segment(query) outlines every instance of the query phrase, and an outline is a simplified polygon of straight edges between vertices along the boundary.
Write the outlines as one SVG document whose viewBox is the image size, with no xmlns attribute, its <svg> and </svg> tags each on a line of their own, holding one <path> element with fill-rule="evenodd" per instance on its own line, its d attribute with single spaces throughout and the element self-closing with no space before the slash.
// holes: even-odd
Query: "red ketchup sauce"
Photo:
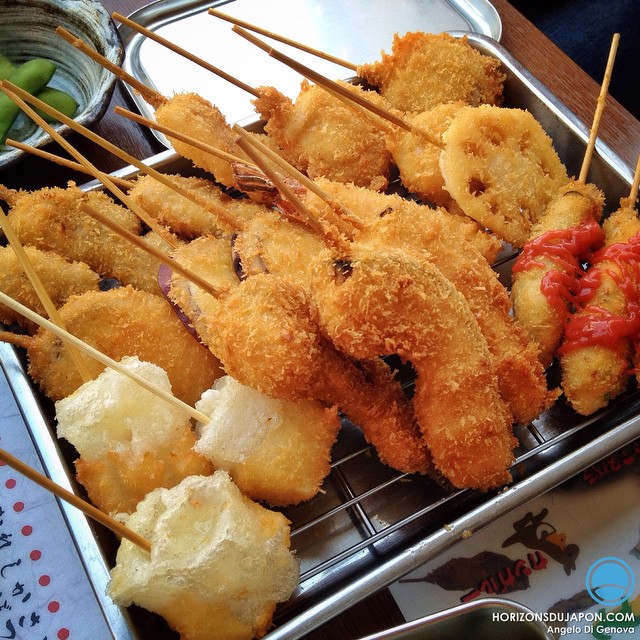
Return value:
<svg viewBox="0 0 640 640">
<path fill-rule="evenodd" d="M 627 338 L 636 342 L 640 333 L 640 293 L 637 288 L 640 281 L 640 233 L 623 243 L 617 243 L 601 249 L 593 255 L 591 268 L 581 280 L 576 298 L 578 307 L 582 310 L 581 314 L 572 317 L 566 325 L 564 342 L 558 351 L 563 353 L 586 346 L 599 345 L 613 348 L 623 339 Z M 626 306 L 626 315 L 615 314 L 601 307 L 590 304 L 600 283 L 603 274 L 608 275 L 624 295 Z"/>
<path fill-rule="evenodd" d="M 579 262 L 588 258 L 595 247 L 599 246 L 604 238 L 604 233 L 597 222 L 591 219 L 576 227 L 548 231 L 525 244 L 521 253 L 513 267 L 512 272 L 516 273 L 534 268 L 544 268 L 546 272 L 541 281 L 541 290 L 550 304 L 558 314 L 568 317 L 570 303 L 574 303 L 578 279 L 582 270 Z M 549 262 L 555 265 L 550 267 Z"/>
</svg>

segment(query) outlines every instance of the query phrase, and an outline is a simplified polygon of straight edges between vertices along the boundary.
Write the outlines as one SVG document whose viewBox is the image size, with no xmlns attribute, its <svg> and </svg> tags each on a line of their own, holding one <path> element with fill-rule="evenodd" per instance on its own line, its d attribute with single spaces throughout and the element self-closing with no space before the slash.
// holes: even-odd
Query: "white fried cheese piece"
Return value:
<svg viewBox="0 0 640 640">
<path fill-rule="evenodd" d="M 151 542 L 151 554 L 125 539 L 121 544 L 107 590 L 109 596 L 118 604 L 128 606 L 134 603 L 160 615 L 179 633 L 182 640 L 248 640 L 261 637 L 269 630 L 276 605 L 287 600 L 297 585 L 299 574 L 298 562 L 290 548 L 290 523 L 282 514 L 267 509 L 242 494 L 225 471 L 219 470 L 211 476 L 191 476 L 173 488 L 155 490 L 140 502 L 135 513 L 124 517 L 125 524 Z"/>
<path fill-rule="evenodd" d="M 160 398 L 123 373 L 107 368 L 97 378 L 82 385 L 71 395 L 57 402 L 55 406 L 58 436 L 69 441 L 80 454 L 76 467 L 78 480 L 84 485 L 93 503 L 105 512 L 131 512 L 148 491 L 161 486 L 170 488 L 189 475 L 211 473 L 213 469 L 208 461 L 193 451 L 195 440 L 189 416 L 181 409 Z M 137 374 L 158 388 L 170 393 L 171 387 L 167 374 L 161 367 L 134 357 L 124 357 L 120 363 L 124 368 Z"/>
<path fill-rule="evenodd" d="M 311 400 L 294 402 L 272 398 L 240 383 L 230 376 L 224 376 L 216 381 L 212 389 L 205 391 L 195 408 L 212 418 L 207 424 L 198 423 L 196 429 L 198 436 L 194 449 L 212 462 L 214 467 L 226 470 L 244 493 L 256 500 L 263 500 L 274 507 L 301 502 L 316 495 L 330 469 L 330 453 L 341 425 L 336 408 L 330 408 Z"/>
</svg>

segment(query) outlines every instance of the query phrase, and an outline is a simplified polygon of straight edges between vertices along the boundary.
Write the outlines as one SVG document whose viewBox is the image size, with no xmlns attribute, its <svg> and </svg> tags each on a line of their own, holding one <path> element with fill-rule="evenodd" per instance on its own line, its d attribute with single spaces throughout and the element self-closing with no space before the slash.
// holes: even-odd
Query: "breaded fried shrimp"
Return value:
<svg viewBox="0 0 640 640">
<path fill-rule="evenodd" d="M 516 442 L 512 432 L 512 414 L 501 397 L 492 357 L 476 321 L 463 297 L 434 265 L 424 260 L 411 259 L 406 252 L 395 250 L 382 251 L 354 245 L 350 261 L 346 265 L 327 253 L 319 260 L 313 283 L 321 327 L 341 351 L 359 359 L 371 359 L 378 355 L 396 354 L 413 364 L 417 374 L 415 395 L 413 400 L 414 410 L 436 467 L 454 486 L 481 489 L 498 486 L 510 480 L 508 469 L 513 461 L 513 452 Z"/>
</svg>

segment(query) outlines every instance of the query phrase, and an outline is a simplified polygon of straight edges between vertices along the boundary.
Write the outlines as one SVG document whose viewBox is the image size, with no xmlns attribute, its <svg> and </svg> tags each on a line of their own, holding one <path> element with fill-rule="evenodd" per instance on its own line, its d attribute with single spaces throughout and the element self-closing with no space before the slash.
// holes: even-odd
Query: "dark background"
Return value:
<svg viewBox="0 0 640 640">
<path fill-rule="evenodd" d="M 612 37 L 615 32 L 620 33 L 620 40 L 609 91 L 629 111 L 640 119 L 640 0 L 511 0 L 512 4 L 542 31 L 551 40 L 590 75 L 596 82 L 601 83 L 603 77 Z"/>
</svg>

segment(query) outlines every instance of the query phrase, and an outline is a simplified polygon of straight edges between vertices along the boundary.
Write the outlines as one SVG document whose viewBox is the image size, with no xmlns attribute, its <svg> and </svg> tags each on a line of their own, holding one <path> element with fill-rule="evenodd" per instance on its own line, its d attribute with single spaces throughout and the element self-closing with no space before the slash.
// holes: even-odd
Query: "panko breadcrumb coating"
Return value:
<svg viewBox="0 0 640 640">
<path fill-rule="evenodd" d="M 21 244 L 34 246 L 42 250 L 54 251 L 70 260 L 83 261 L 101 276 L 117 279 L 123 284 L 154 293 L 161 294 L 157 282 L 158 260 L 109 229 L 82 211 L 80 206 L 84 201 L 136 236 L 142 232 L 141 222 L 132 212 L 116 203 L 107 195 L 100 191 L 84 192 L 72 182 L 67 188 L 46 188 L 31 192 L 18 191 L 12 199 L 8 219 Z"/>
<path fill-rule="evenodd" d="M 106 291 L 88 292 L 71 298 L 58 311 L 68 331 L 116 361 L 127 355 L 136 355 L 142 360 L 156 364 L 166 371 L 170 379 L 174 395 L 192 406 L 222 373 L 218 360 L 189 333 L 173 310 L 169 302 L 159 296 L 127 287 Z M 60 338 L 42 328 L 32 337 L 16 337 L 16 342 L 27 349 L 30 375 L 46 395 L 54 401 L 67 397 L 77 389 L 83 382 Z M 95 377 L 105 366 L 90 358 L 85 357 L 87 367 Z"/>
<path fill-rule="evenodd" d="M 265 132 L 274 139 L 288 161 L 311 178 L 322 177 L 379 190 L 386 188 L 390 171 L 391 157 L 386 147 L 384 131 L 378 124 L 351 108 L 319 86 L 303 81 L 300 92 L 295 102 L 272 87 L 259 88 L 260 95 L 254 102 L 255 108 L 265 121 Z M 379 102 L 381 97 L 371 92 L 366 92 L 354 84 L 342 82 L 342 86 L 371 100 Z"/>
<path fill-rule="evenodd" d="M 122 540 L 107 590 L 108 594 L 117 604 L 128 606 L 134 603 L 162 616 L 183 640 L 249 640 L 262 637 L 270 628 L 273 614 L 278 603 L 286 601 L 297 586 L 299 570 L 294 554 L 290 551 L 289 522 L 282 514 L 267 509 L 245 497 L 233 483 L 226 472 L 218 471 L 210 477 L 191 476 L 172 489 L 155 489 L 138 504 L 136 512 L 124 519 L 126 525 L 152 543 L 150 553 L 126 540 Z"/>
<path fill-rule="evenodd" d="M 403 35 L 395 34 L 390 55 L 383 51 L 379 61 L 358 66 L 358 75 L 380 90 L 387 102 L 403 112 L 419 112 L 426 111 L 441 103 L 461 100 L 470 105 L 488 104 L 499 105 L 502 100 L 503 84 L 506 77 L 497 59 L 479 52 L 470 45 L 466 37 L 456 38 L 446 33 L 434 34 L 419 32 L 410 32 Z"/>
<path fill-rule="evenodd" d="M 26 246 L 24 250 L 30 263 L 56 308 L 65 303 L 70 296 L 92 290 L 99 290 L 100 276 L 83 262 L 69 261 L 55 252 L 40 250 L 34 247 Z M 14 251 L 10 246 L 0 247 L 0 290 L 22 304 L 42 315 L 47 315 L 44 307 L 18 259 Z M 36 325 L 4 305 L 0 305 L 0 323 L 7 325 L 15 323 L 33 332 L 37 329 Z"/>
<path fill-rule="evenodd" d="M 150 491 L 158 487 L 170 488 L 189 476 L 213 473 L 213 468 L 207 460 L 193 451 L 195 436 L 192 431 L 190 417 L 180 408 L 165 401 L 130 378 L 120 372 L 107 368 L 95 379 L 85 383 L 71 395 L 55 403 L 58 436 L 70 442 L 81 455 L 76 462 L 77 478 L 86 489 L 92 503 L 106 513 L 133 512 L 139 501 Z M 137 357 L 125 357 L 120 362 L 123 368 L 145 379 L 155 387 L 170 393 L 172 389 L 165 371 L 156 365 L 140 361 Z"/>
<path fill-rule="evenodd" d="M 195 450 L 213 463 L 216 468 L 226 470 L 245 495 L 273 506 L 294 504 L 309 499 L 318 493 L 324 479 L 330 470 L 331 448 L 341 427 L 336 407 L 328 407 L 310 400 L 288 401 L 272 398 L 239 383 L 229 376 L 223 376 L 196 402 L 196 408 L 211 417 L 207 424 L 198 423 Z"/>
</svg>

